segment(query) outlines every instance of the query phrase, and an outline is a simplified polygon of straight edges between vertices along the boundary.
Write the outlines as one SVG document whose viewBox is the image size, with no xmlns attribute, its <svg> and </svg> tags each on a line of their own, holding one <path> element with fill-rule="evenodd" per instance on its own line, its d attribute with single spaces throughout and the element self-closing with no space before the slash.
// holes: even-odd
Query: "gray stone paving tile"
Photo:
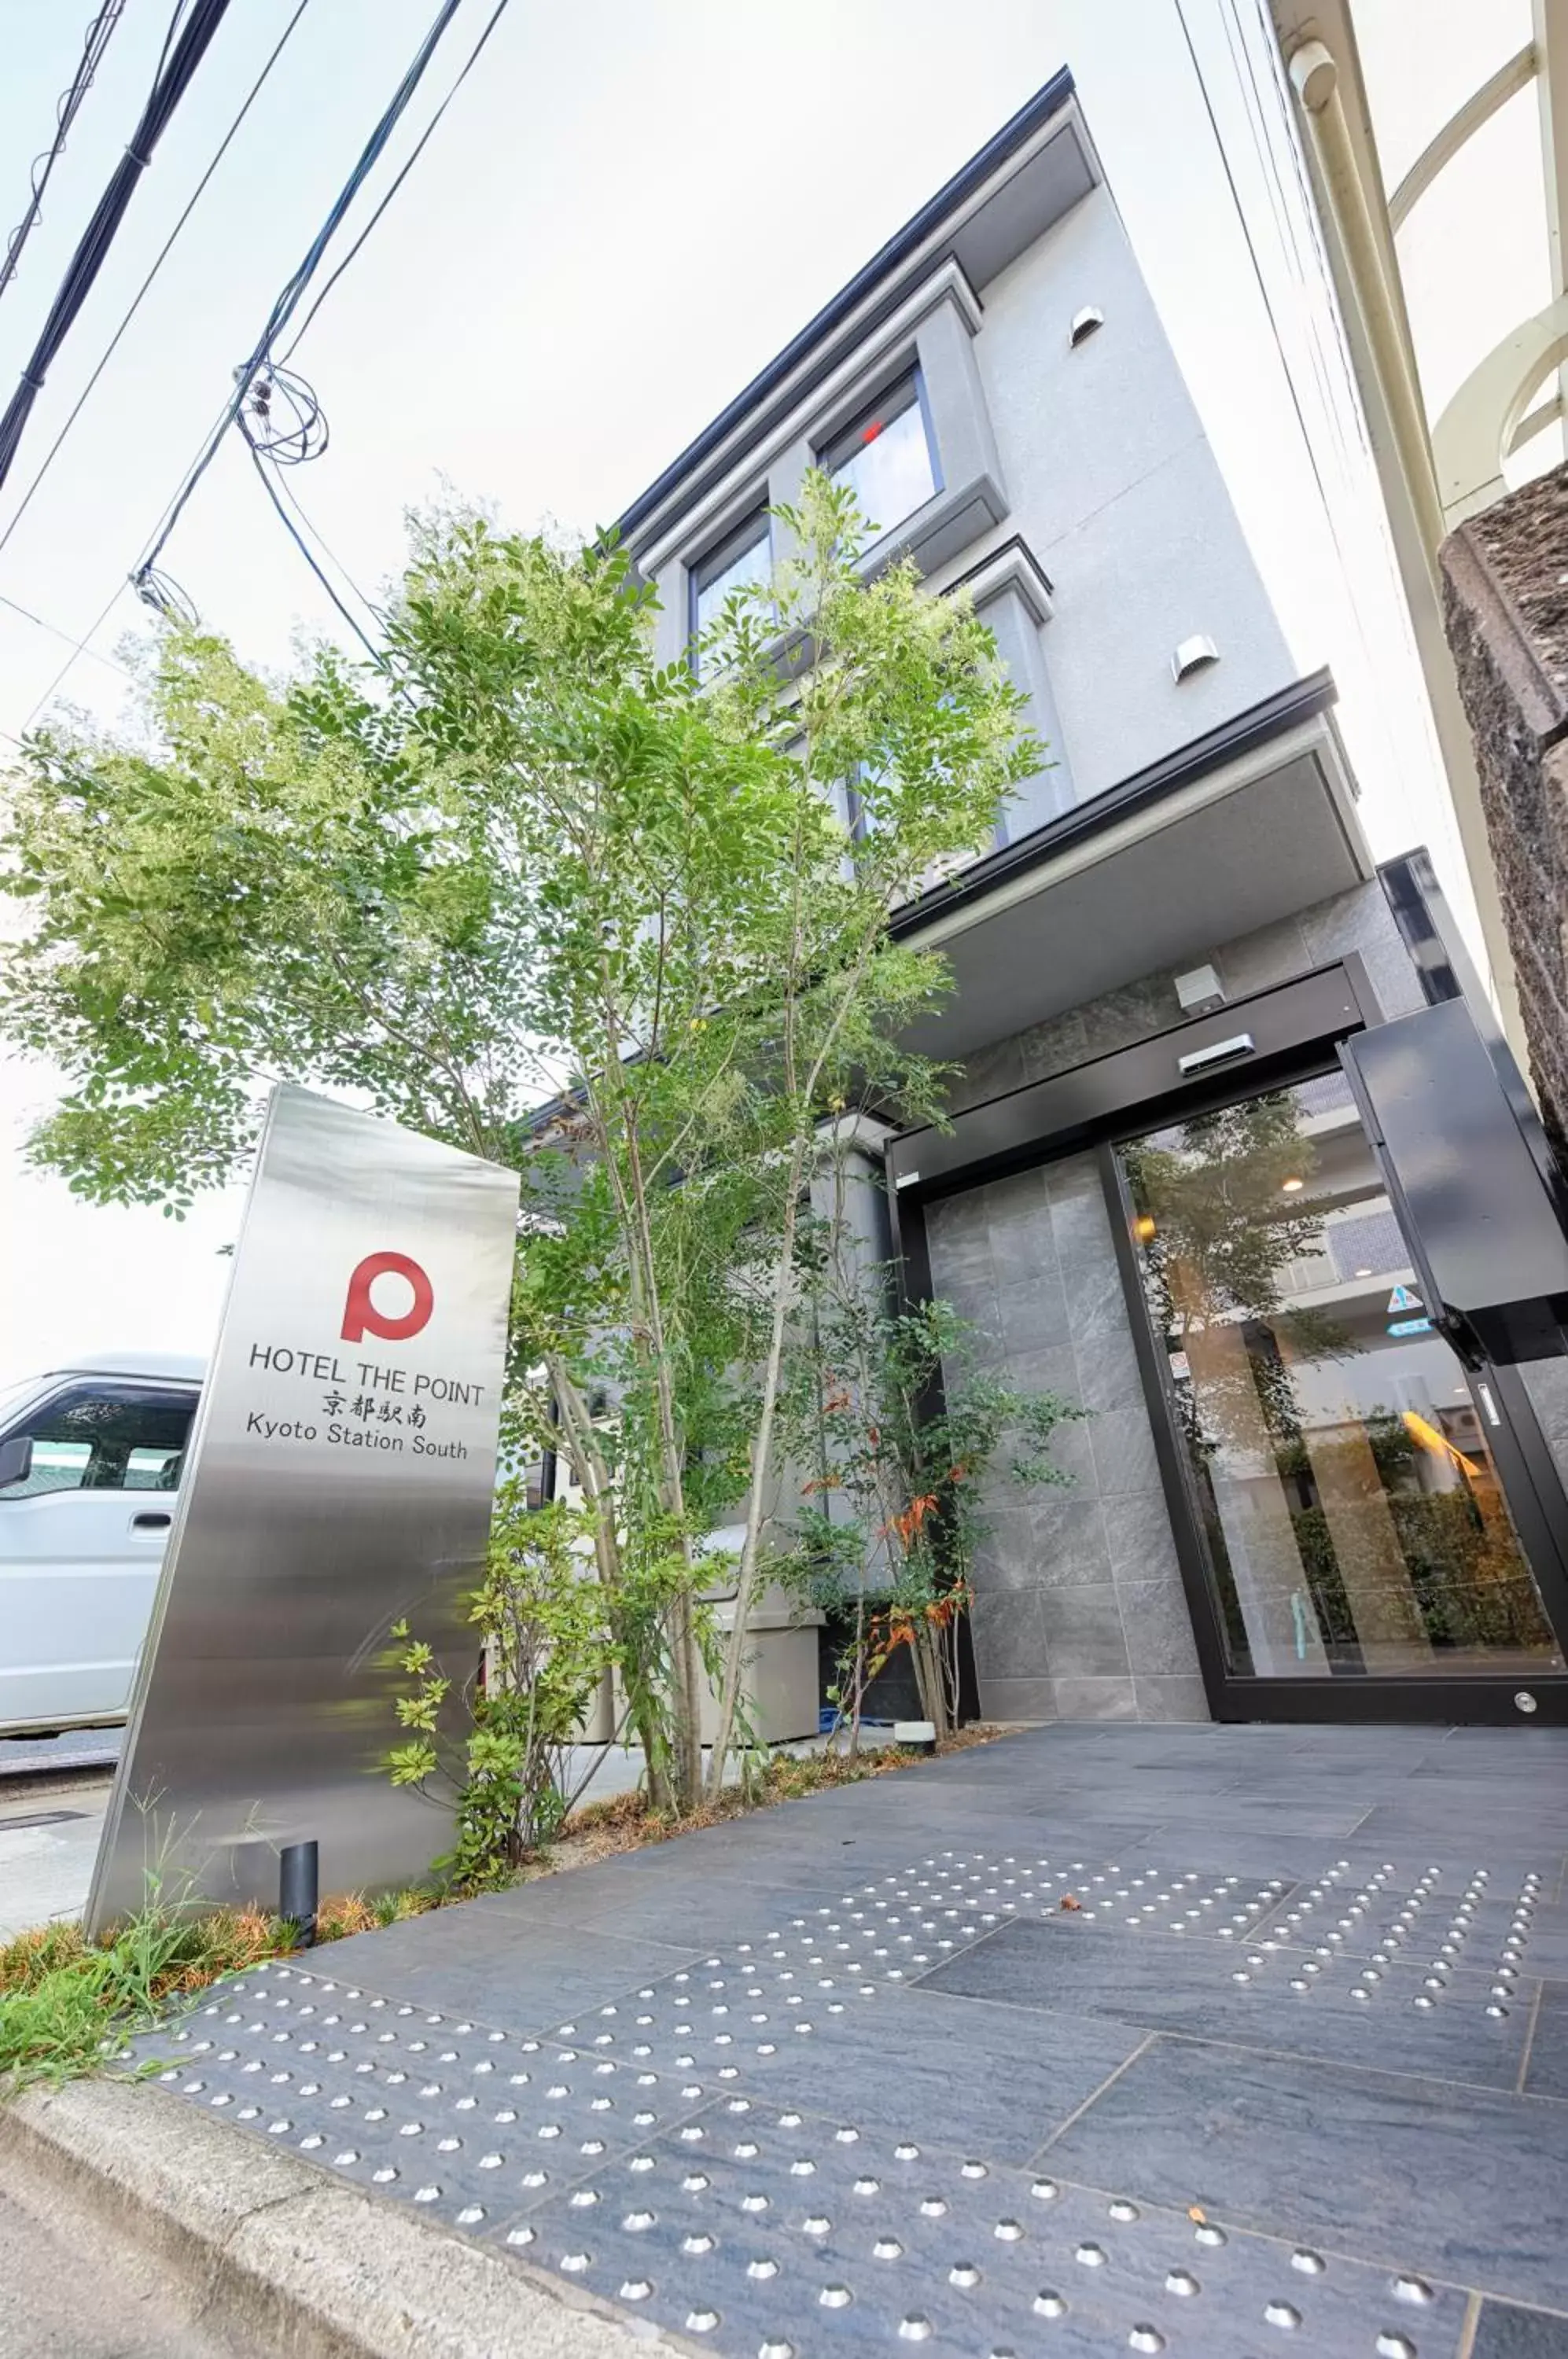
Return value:
<svg viewBox="0 0 1568 2359">
<path fill-rule="evenodd" d="M 1489 2301 L 1484 2304 L 1468 2359 L 1568 2359 L 1568 2315 L 1526 2310 Z"/>
<path fill-rule="evenodd" d="M 707 2086 L 733 2085 L 810 2110 L 912 2134 L 939 2117 L 984 2156 L 1019 2163 L 1040 2143 L 1047 2127 L 1084 2102 L 1138 2046 L 1142 2031 L 1061 2012 L 1048 2017 L 1003 2006 L 975 2009 L 844 1971 L 818 1978 L 804 1968 L 740 1958 L 718 1960 L 552 2027 L 553 2043 L 664 2075 L 687 2075 Z"/>
<path fill-rule="evenodd" d="M 1226 1790 L 1205 1794 L 1190 1791 L 1181 1773 L 1168 1773 L 1159 1793 L 1162 1827 L 1174 1831 L 1189 1826 L 1221 1837 L 1267 1832 L 1282 1843 L 1296 1838 L 1329 1842 L 1356 1833 L 1368 1814 L 1365 1799 L 1347 1789 L 1345 1796 L 1319 1796 L 1313 1788 L 1311 1802 L 1299 1799 L 1294 1807 L 1282 1808 L 1278 1799 Z M 1149 1799 L 1148 1776 L 1138 1783 L 1147 1804 Z M 1298 1797 L 1310 1790 L 1310 1780 L 1304 1777 L 1297 1787 Z"/>
<path fill-rule="evenodd" d="M 1463 1792 L 1447 1795 L 1434 1784 L 1432 1801 L 1414 1808 L 1399 1802 L 1374 1804 L 1356 1830 L 1358 1839 L 1367 1844 L 1392 1843 L 1414 1844 L 1452 1843 L 1454 1827 L 1468 1821 L 1485 1838 L 1487 1851 L 1511 1859 L 1533 1854 L 1538 1858 L 1545 1852 L 1560 1858 L 1568 1843 L 1568 1806 L 1542 1800 L 1538 1808 L 1504 1808 L 1479 1798 L 1468 1810 Z"/>
<path fill-rule="evenodd" d="M 710 2136 L 701 2155 L 664 2139 L 502 2231 L 503 2242 L 648 2319 L 742 2359 L 761 2351 L 895 2350 L 914 2340 L 944 2354 L 1049 2350 L 1075 2355 L 1135 2350 L 1244 2359 L 1266 2334 L 1292 2330 L 1292 2348 L 1342 2354 L 1367 2351 L 1419 2317 L 1421 2359 L 1454 2359 L 1465 2300 L 1452 2288 L 1405 2282 L 1318 2252 L 1197 2226 L 1179 2210 L 1149 2210 L 1106 2193 L 987 2166 L 933 2141 L 893 2140 L 740 2097 L 703 2117 Z"/>
<path fill-rule="evenodd" d="M 1568 1981 L 1551 1981 L 1543 1984 L 1523 2087 L 1528 2093 L 1538 2097 L 1568 2100 Z M 1568 2298 L 1568 2282 L 1563 2292 Z"/>
<path fill-rule="evenodd" d="M 965 2019 L 951 2002 L 913 1992 L 884 1993 L 852 2017 L 848 2015 L 822 2034 L 746 2065 L 746 2082 L 779 2101 L 890 2132 L 941 2123 L 946 2136 L 988 2159 L 1020 2164 L 1040 2140 L 1030 2136 L 1030 2125 L 1064 2120 L 1136 2051 L 1141 2036 L 1119 2025 L 1062 2016 L 1049 2018 L 1004 2008 L 985 2011 L 985 2022 Z"/>
<path fill-rule="evenodd" d="M 1549 2306 L 1562 2299 L 1568 2239 L 1568 2105 L 1279 2056 L 1165 2037 L 1158 2039 L 1036 2158 L 1040 2167 L 1156 2203 L 1201 2206 L 1221 2223 L 1323 2242 L 1348 2255 L 1393 2268 L 1409 2268 L 1519 2301 Z"/>
<path fill-rule="evenodd" d="M 1517 2084 L 1533 2011 L 1536 1985 L 1522 1983 L 1494 2000 L 1486 1978 L 1468 1972 L 1440 1976 L 1411 1965 L 1269 1955 L 1249 1942 L 1226 1954 L 1215 1944 L 1149 1931 L 1131 1940 L 1119 1931 L 1067 1919 L 1051 1922 L 1015 1920 L 925 1974 L 918 1987 L 955 1998 L 1077 2013 L 1160 2031 L 1509 2090 Z"/>
<path fill-rule="evenodd" d="M 538 2033 L 568 2007 L 614 1994 L 640 1979 L 664 1973 L 700 1954 L 691 1941 L 678 1947 L 600 1934 L 588 1943 L 570 1926 L 534 1930 L 490 1918 L 477 1931 L 466 1920 L 465 1908 L 440 1910 L 377 1933 L 354 1936 L 331 1947 L 333 1974 L 417 2005 L 474 2014 L 506 2030 Z"/>
<path fill-rule="evenodd" d="M 1477 1867 L 1486 1867 L 1494 1879 L 1541 1873 L 1543 1898 L 1553 1894 L 1560 1871 L 1560 1854 L 1548 1844 L 1514 1854 L 1488 1843 L 1484 1832 L 1466 1843 L 1462 1826 L 1450 1827 L 1444 1841 L 1399 1840 L 1368 1846 L 1362 1838 L 1301 1837 L 1286 1831 L 1272 1838 L 1263 1830 L 1231 1834 L 1168 1821 L 1122 1849 L 1116 1864 L 1127 1869 L 1145 1858 L 1170 1873 L 1195 1867 L 1261 1877 L 1277 1875 L 1310 1886 L 1340 1867 L 1343 1880 L 1359 1884 L 1386 1870 L 1388 1891 L 1409 1892 L 1432 1867 L 1437 1866 L 1445 1882 L 1466 1882 Z"/>
<path fill-rule="evenodd" d="M 804 1909 L 840 1906 L 847 1886 L 789 1886 L 778 1889 L 732 1879 L 707 1878 L 699 1888 L 685 1888 L 668 1893 L 656 1884 L 628 1901 L 624 1894 L 612 1897 L 601 1892 L 571 1916 L 556 1920 L 592 1935 L 606 1934 L 620 1940 L 655 1942 L 689 1951 L 693 1943 L 715 1945 L 739 1938 L 759 1939 Z"/>
<path fill-rule="evenodd" d="M 470 2229 L 549 2196 L 653 2135 L 700 2136 L 689 2127 L 719 2095 L 718 2085 L 503 2033 L 492 2027 L 350 1994 L 287 1967 L 240 1977 L 192 2008 L 177 2027 L 133 2043 L 133 2061 L 169 2060 L 156 2076 L 159 2084 L 373 2190 L 421 2204 L 444 2223 Z"/>
<path fill-rule="evenodd" d="M 1298 1886 L 1255 1929 L 1258 1940 L 1267 1950 L 1278 1944 L 1324 1959 L 1336 1955 L 1377 1958 L 1382 1951 L 1429 1963 L 1443 1973 L 1466 1968 L 1505 1984 L 1568 1971 L 1568 1912 L 1541 1898 L 1546 1881 L 1539 1871 L 1494 1873 L 1483 1865 L 1470 1871 L 1429 1864 L 1414 1878 L 1387 1862 L 1360 1880 L 1335 1870 Z"/>
</svg>

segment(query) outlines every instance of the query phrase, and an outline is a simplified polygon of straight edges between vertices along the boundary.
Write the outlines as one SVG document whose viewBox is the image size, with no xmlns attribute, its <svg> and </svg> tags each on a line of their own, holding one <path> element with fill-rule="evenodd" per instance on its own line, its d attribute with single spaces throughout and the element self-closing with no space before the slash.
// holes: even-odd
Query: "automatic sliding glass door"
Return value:
<svg viewBox="0 0 1568 2359">
<path fill-rule="evenodd" d="M 1428 1681 L 1491 1676 L 1528 1681 L 1564 1670 L 1563 1655 L 1515 1530 L 1482 1417 L 1460 1359 L 1432 1325 L 1345 1081 L 1336 1073 L 1254 1097 L 1152 1133 L 1116 1150 L 1133 1202 L 1138 1272 L 1158 1347 L 1167 1354 L 1177 1427 L 1227 1673 L 1235 1679 Z"/>
</svg>

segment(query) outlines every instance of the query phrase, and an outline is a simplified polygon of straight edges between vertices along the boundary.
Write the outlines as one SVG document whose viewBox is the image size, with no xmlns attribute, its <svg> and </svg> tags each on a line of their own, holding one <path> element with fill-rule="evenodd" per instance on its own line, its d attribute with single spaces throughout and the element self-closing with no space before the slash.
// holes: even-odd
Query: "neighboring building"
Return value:
<svg viewBox="0 0 1568 2359">
<path fill-rule="evenodd" d="M 908 1288 L 942 1291 L 979 1324 L 1014 1375 L 1088 1407 L 1058 1451 L 1073 1484 L 999 1506 L 972 1614 L 974 1702 L 1014 1719 L 1568 1715 L 1568 1510 L 1541 1419 L 1564 1406 L 1554 1356 L 1522 1378 L 1514 1360 L 1561 1347 L 1551 1304 L 1568 1308 L 1568 1256 L 1548 1192 L 1551 1160 L 1499 1036 L 1460 995 L 1465 967 L 1420 854 L 1377 874 L 1358 825 L 1326 676 L 1299 679 L 1128 244 L 1065 72 L 965 167 L 628 510 L 620 527 L 637 567 L 660 589 L 664 656 L 676 660 L 712 602 L 771 562 L 766 507 L 790 497 L 810 462 L 854 468 L 865 507 L 887 527 L 866 560 L 911 550 L 937 594 L 966 586 L 1030 703 L 1052 758 L 999 824 L 996 847 L 898 914 L 896 931 L 946 952 L 959 988 L 920 1044 L 963 1064 L 953 1126 L 887 1141 L 887 1206 Z M 1508 1255 L 1474 1249 L 1493 1234 L 1440 1185 L 1450 1139 L 1486 1180 Z"/>
<path fill-rule="evenodd" d="M 1561 534 L 1564 493 L 1525 498 L 1517 487 L 1562 462 L 1568 345 L 1568 8 L 1563 0 L 1458 0 L 1440 16 L 1376 7 L 1362 0 L 1269 0 L 1283 66 L 1282 102 L 1264 133 L 1282 153 L 1299 142 L 1472 879 L 1497 1006 L 1513 1048 L 1529 1064 L 1552 1136 L 1568 1136 L 1568 1084 L 1563 1047 L 1564 888 L 1553 784 L 1542 788 L 1540 760 L 1547 742 L 1537 688 L 1559 704 L 1563 681 L 1519 625 L 1518 585 L 1545 611 L 1550 647 L 1568 549 Z"/>
</svg>

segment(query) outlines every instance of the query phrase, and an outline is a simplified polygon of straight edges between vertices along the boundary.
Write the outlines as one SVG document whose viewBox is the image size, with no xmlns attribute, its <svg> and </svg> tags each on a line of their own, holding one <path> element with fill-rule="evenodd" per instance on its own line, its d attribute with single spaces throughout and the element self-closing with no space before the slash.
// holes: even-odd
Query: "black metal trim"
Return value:
<svg viewBox="0 0 1568 2359">
<path fill-rule="evenodd" d="M 956 210 L 1043 126 L 1075 94 L 1073 74 L 1064 66 L 898 231 L 622 514 L 615 530 L 623 540 L 634 533 L 695 470 L 710 458 L 746 416 L 778 388 L 813 348 L 844 324 L 877 285 L 910 258 L 949 213 Z"/>
<path fill-rule="evenodd" d="M 972 586 L 975 582 L 1015 552 L 1021 556 L 1039 577 L 1048 594 L 1054 595 L 1054 586 L 1022 533 L 1015 534 L 987 551 L 964 572 L 943 584 L 939 595 L 946 599 Z"/>
<path fill-rule="evenodd" d="M 1568 1725 L 1568 1676 L 1519 1673 L 1508 1679 L 1458 1678 L 1439 1673 L 1428 1678 L 1399 1680 L 1375 1676 L 1292 1680 L 1229 1678 L 1214 1717 L 1225 1722 L 1341 1723 L 1393 1723 L 1434 1725 Z M 1522 1713 L 1513 1699 L 1523 1689 L 1536 1698 L 1535 1712 Z"/>
<path fill-rule="evenodd" d="M 1218 1707 L 1228 1678 L 1224 1637 L 1179 1426 L 1168 1358 L 1156 1338 L 1138 1270 L 1130 1193 L 1112 1140 L 1101 1141 L 1096 1156 L 1160 1477 L 1210 1712 L 1221 1718 Z"/>
<path fill-rule="evenodd" d="M 1225 1103 L 1299 1076 L 1305 1058 L 1316 1059 L 1315 1070 L 1332 1067 L 1335 1042 L 1380 1018 L 1362 962 L 1354 955 L 1267 990 L 973 1107 L 954 1116 L 945 1130 L 933 1127 L 905 1133 L 888 1144 L 889 1180 L 894 1196 L 930 1198 L 1054 1158 L 1109 1135 L 1124 1134 Z M 1245 1064 L 1216 1069 L 1212 1081 L 1183 1079 L 1178 1070 L 1180 1053 L 1246 1028 L 1262 1043 Z"/>
<path fill-rule="evenodd" d="M 1097 1154 L 1133 1340 L 1207 1701 L 1215 1720 L 1320 1721 L 1386 1719 L 1431 1723 L 1568 1724 L 1568 1673 L 1544 1668 L 1511 1676 L 1395 1678 L 1376 1674 L 1292 1680 L 1231 1671 L 1203 1527 L 1170 1375 L 1140 1277 L 1132 1227 L 1134 1208 L 1117 1155 L 1116 1136 L 1105 1136 Z M 1465 1368 L 1472 1384 L 1489 1384 L 1501 1413 L 1500 1424 L 1483 1423 L 1526 1561 L 1560 1647 L 1568 1647 L 1568 1501 L 1519 1370 L 1485 1364 Z M 1294 1079 L 1306 1080 L 1325 1067 L 1322 1055 L 1301 1060 Z M 1512 1699 L 1523 1688 L 1537 1697 L 1537 1712 L 1521 1715 Z M 1119 1133 L 1123 1138 L 1139 1135 L 1149 1126 L 1141 1116 Z M 1204 1098 L 1225 1104 L 1239 1093 L 1216 1089 Z"/>
<path fill-rule="evenodd" d="M 1505 1496 L 1549 1619 L 1563 1647 L 1568 1652 L 1568 1496 L 1519 1366 L 1485 1362 L 1469 1373 L 1474 1389 L 1489 1386 L 1500 1408 L 1502 1422 L 1494 1428 L 1483 1415 L 1483 1426 L 1497 1462 Z"/>
<path fill-rule="evenodd" d="M 1398 928 L 1410 953 L 1427 1003 L 1432 1006 L 1455 997 L 1465 1001 L 1562 1226 L 1568 1232 L 1568 1180 L 1548 1138 L 1525 1079 L 1475 968 L 1427 849 L 1419 847 L 1379 864 L 1377 875 Z"/>
<path fill-rule="evenodd" d="M 894 940 L 900 940 L 995 890 L 1001 884 L 1035 868 L 1127 818 L 1157 807 L 1181 788 L 1331 709 L 1338 696 L 1331 673 L 1324 667 L 1260 701 L 1096 796 L 1090 798 L 963 871 L 962 879 L 939 886 L 891 917 L 888 930 Z"/>
</svg>

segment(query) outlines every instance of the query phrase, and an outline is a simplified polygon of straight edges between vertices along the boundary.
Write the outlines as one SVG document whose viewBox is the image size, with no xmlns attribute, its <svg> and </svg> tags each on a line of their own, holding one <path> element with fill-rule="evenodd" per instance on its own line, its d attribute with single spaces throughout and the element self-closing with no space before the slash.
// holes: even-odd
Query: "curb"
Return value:
<svg viewBox="0 0 1568 2359">
<path fill-rule="evenodd" d="M 231 2125 L 208 2120 L 169 2093 L 127 2081 L 88 2079 L 54 2090 L 32 2089 L 0 2106 L 0 2161 L 15 2161 L 36 2184 L 54 2182 L 197 2285 L 210 2311 L 285 2359 L 630 2359 L 628 2343 L 648 2353 L 691 2352 L 696 2347 L 624 2316 L 548 2275 L 420 2221 Z"/>
</svg>

